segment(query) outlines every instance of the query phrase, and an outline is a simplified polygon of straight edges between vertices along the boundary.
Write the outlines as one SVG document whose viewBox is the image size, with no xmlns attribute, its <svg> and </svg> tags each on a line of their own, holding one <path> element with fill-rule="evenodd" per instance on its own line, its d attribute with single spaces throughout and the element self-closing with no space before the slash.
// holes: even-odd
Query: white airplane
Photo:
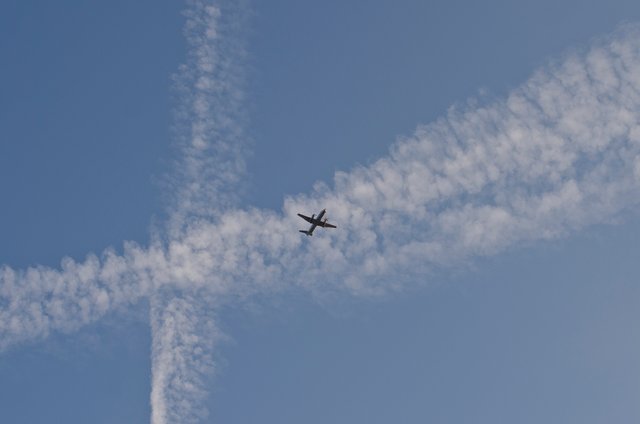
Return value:
<svg viewBox="0 0 640 424">
<path fill-rule="evenodd" d="M 308 222 L 311 223 L 311 227 L 307 230 L 299 230 L 300 232 L 305 234 L 308 236 L 312 236 L 313 232 L 316 227 L 333 228 L 337 228 L 336 226 L 331 224 L 327 222 L 327 218 L 322 219 L 326 213 L 326 209 L 323 209 L 316 218 L 315 213 L 310 217 L 306 216 L 302 214 L 298 213 L 298 217 L 299 216 Z"/>
</svg>

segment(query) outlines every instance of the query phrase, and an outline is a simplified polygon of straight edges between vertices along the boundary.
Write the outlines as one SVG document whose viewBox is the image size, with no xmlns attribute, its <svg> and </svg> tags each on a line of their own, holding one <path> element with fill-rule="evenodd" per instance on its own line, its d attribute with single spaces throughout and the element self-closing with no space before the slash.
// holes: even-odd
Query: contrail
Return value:
<svg viewBox="0 0 640 424">
<path fill-rule="evenodd" d="M 53 331 L 68 333 L 100 319 L 107 313 L 136 303 L 150 294 L 159 283 L 155 280 L 159 270 L 167 265 L 164 248 L 154 244 L 144 249 L 134 243 L 126 242 L 121 256 L 111 249 L 106 250 L 100 257 L 91 254 L 81 263 L 68 258 L 63 259 L 59 270 L 41 266 L 32 267 L 22 270 L 15 270 L 5 265 L 0 268 L 0 350 L 25 341 L 43 339 Z"/>
<path fill-rule="evenodd" d="M 187 2 L 185 35 L 189 48 L 188 58 L 174 79 L 179 96 L 179 106 L 177 112 L 177 129 L 180 158 L 172 176 L 173 197 L 169 203 L 168 239 L 181 238 L 192 221 L 200 219 L 215 220 L 220 213 L 238 203 L 241 182 L 245 179 L 245 158 L 248 142 L 244 133 L 243 97 L 243 69 L 242 62 L 245 52 L 242 33 L 249 12 L 243 1 L 229 2 L 196 0 Z M 175 280 L 180 289 L 163 289 L 151 295 L 152 362 L 151 419 L 152 424 L 181 423 L 195 423 L 207 417 L 208 413 L 205 403 L 207 382 L 214 371 L 213 348 L 219 335 L 208 312 L 214 309 L 213 300 L 195 291 L 181 280 Z"/>
<path fill-rule="evenodd" d="M 638 206 L 640 186 L 640 27 L 627 24 L 611 35 L 593 42 L 590 47 L 548 64 L 503 99 L 451 109 L 444 117 L 395 142 L 386 156 L 369 165 L 336 174 L 332 184 L 318 183 L 312 193 L 286 197 L 282 212 L 239 207 L 222 195 L 224 207 L 214 205 L 219 189 L 192 202 L 198 206 L 175 215 L 180 217 L 165 239 L 146 248 L 127 243 L 122 255 L 109 251 L 81 262 L 65 259 L 60 269 L 37 267 L 16 271 L 5 265 L 0 272 L 0 346 L 6 348 L 17 343 L 46 337 L 51 331 L 70 331 L 145 298 L 159 296 L 152 306 L 154 378 L 154 423 L 199 420 L 206 412 L 201 407 L 203 375 L 215 365 L 208 353 L 219 334 L 215 327 L 201 328 L 198 303 L 192 301 L 202 293 L 219 304 L 300 286 L 313 292 L 340 291 L 360 296 L 378 296 L 424 278 L 430 271 L 540 240 L 564 237 L 591 225 L 609 221 Z M 325 206 L 339 230 L 300 238 L 297 211 L 318 211 Z M 181 340 L 176 327 L 187 328 L 193 339 Z M 208 177 L 198 171 L 189 175 L 204 185 Z M 184 199 L 199 191 L 187 189 Z M 180 403 L 171 399 L 180 390 Z M 196 386 L 182 385 L 188 380 Z"/>
<path fill-rule="evenodd" d="M 212 302 L 206 300 L 206 295 L 186 294 L 182 291 L 175 293 L 167 293 L 163 291 L 152 294 L 151 322 L 153 338 L 152 347 L 152 358 L 151 422 L 155 424 L 162 423 L 196 423 L 207 417 L 208 412 L 205 406 L 208 379 L 216 369 L 213 354 L 216 343 L 222 336 L 215 325 L 215 319 L 212 315 Z"/>
<path fill-rule="evenodd" d="M 245 158 L 248 148 L 248 140 L 244 131 L 246 118 L 243 108 L 244 104 L 244 70 L 242 64 L 245 54 L 243 31 L 248 17 L 248 7 L 244 1 L 187 0 L 187 7 L 184 13 L 186 20 L 184 33 L 188 46 L 188 61 L 181 66 L 174 78 L 174 87 L 178 94 L 178 104 L 176 110 L 176 132 L 179 158 L 174 165 L 169 188 L 169 230 L 173 232 L 180 230 L 190 220 L 201 217 L 213 219 L 220 209 L 236 204 L 239 199 L 237 194 L 246 174 Z"/>
</svg>

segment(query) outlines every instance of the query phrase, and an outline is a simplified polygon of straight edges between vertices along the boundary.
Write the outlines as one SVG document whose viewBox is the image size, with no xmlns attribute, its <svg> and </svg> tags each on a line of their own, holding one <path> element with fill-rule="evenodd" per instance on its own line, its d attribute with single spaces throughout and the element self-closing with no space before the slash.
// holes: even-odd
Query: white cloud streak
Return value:
<svg viewBox="0 0 640 424">
<path fill-rule="evenodd" d="M 221 209 L 237 203 L 239 189 L 246 173 L 245 159 L 249 143 L 244 131 L 246 118 L 244 111 L 244 73 L 243 60 L 246 55 L 242 33 L 248 16 L 246 1 L 188 0 L 185 12 L 186 21 L 184 32 L 188 47 L 188 61 L 181 66 L 174 78 L 174 87 L 178 95 L 178 106 L 176 110 L 176 135 L 180 158 L 175 164 L 170 181 L 169 218 L 169 229 L 175 234 L 191 219 L 200 217 L 211 218 Z"/>
<path fill-rule="evenodd" d="M 168 238 L 179 239 L 192 220 L 203 218 L 211 220 L 239 200 L 238 192 L 245 173 L 245 157 L 248 143 L 244 132 L 243 97 L 243 71 L 242 60 L 245 54 L 242 33 L 248 13 L 246 5 L 241 1 L 228 2 L 200 0 L 190 0 L 186 12 L 185 34 L 189 51 L 186 64 L 181 66 L 174 80 L 179 97 L 179 106 L 176 112 L 178 141 L 181 158 L 172 177 L 174 195 L 169 204 Z M 207 313 L 215 305 L 205 296 L 196 296 L 191 288 L 180 284 L 181 290 L 160 290 L 151 296 L 152 364 L 151 423 L 157 424 L 198 422 L 209 414 L 204 402 L 206 382 L 213 372 L 213 351 L 216 332 Z M 180 282 L 185 276 L 178 276 Z"/>
<path fill-rule="evenodd" d="M 0 268 L 0 350 L 22 342 L 45 338 L 53 331 L 68 333 L 100 319 L 108 312 L 132 305 L 148 295 L 157 284 L 154 280 L 158 270 L 166 263 L 165 250 L 157 244 L 144 249 L 134 243 L 126 242 L 121 256 L 109 248 L 99 257 L 90 253 L 83 262 L 77 262 L 69 258 L 62 259 L 60 269 L 38 266 L 23 270 L 15 270 L 5 265 Z"/>
<path fill-rule="evenodd" d="M 206 293 L 217 302 L 237 302 L 247 297 L 280 291 L 298 285 L 315 292 L 342 291 L 366 297 L 396 290 L 436 269 L 532 242 L 566 236 L 586 226 L 608 221 L 638 204 L 640 188 L 640 27 L 629 24 L 606 38 L 595 41 L 588 50 L 571 54 L 541 69 L 503 100 L 452 108 L 446 116 L 395 142 L 388 155 L 370 165 L 335 174 L 333 187 L 319 182 L 312 193 L 288 197 L 281 212 L 230 207 L 233 203 L 222 193 L 223 205 L 213 219 L 208 212 L 225 183 L 235 184 L 235 175 L 242 175 L 242 167 L 223 166 L 218 188 L 200 195 L 193 185 L 177 197 L 192 202 L 174 216 L 180 231 L 170 231 L 166 242 L 153 244 L 147 249 L 128 243 L 120 256 L 108 250 L 101 258 L 90 256 L 83 263 L 65 259 L 59 270 L 36 266 L 19 272 L 5 266 L 0 272 L 0 347 L 47 336 L 51 331 L 70 331 L 96 320 L 109 311 L 151 296 L 158 296 L 152 305 L 153 347 L 153 423 L 194 422 L 205 414 L 200 406 L 205 377 L 213 365 L 209 353 L 218 334 L 213 326 L 201 333 L 194 293 Z M 325 206 L 339 228 L 310 238 L 299 236 L 297 211 L 314 212 Z M 200 163 L 221 166 L 217 159 L 207 162 L 213 148 L 191 155 L 194 164 L 185 181 L 203 184 L 210 178 Z M 163 292 L 177 293 L 177 297 L 165 296 Z M 241 158 L 239 149 L 231 157 Z"/>
<path fill-rule="evenodd" d="M 210 302 L 196 293 L 187 294 L 183 291 L 168 293 L 162 290 L 152 296 L 151 319 L 153 339 L 152 346 L 152 390 L 151 395 L 152 413 L 151 422 L 155 424 L 178 423 L 196 423 L 208 416 L 208 411 L 204 404 L 207 394 L 207 383 L 215 369 L 213 350 L 221 335 L 216 326 Z"/>
</svg>

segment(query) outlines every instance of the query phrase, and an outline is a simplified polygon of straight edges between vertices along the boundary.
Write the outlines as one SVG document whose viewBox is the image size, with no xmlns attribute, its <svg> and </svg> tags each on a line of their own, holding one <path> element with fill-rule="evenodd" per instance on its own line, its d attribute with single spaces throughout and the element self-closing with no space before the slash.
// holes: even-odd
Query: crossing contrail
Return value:
<svg viewBox="0 0 640 424">
<path fill-rule="evenodd" d="M 47 337 L 51 332 L 70 332 L 100 319 L 108 312 L 129 307 L 143 299 L 152 299 L 151 318 L 153 337 L 152 423 L 196 422 L 207 414 L 203 403 L 207 377 L 216 368 L 212 351 L 220 335 L 207 307 L 300 287 L 319 293 L 329 290 L 357 296 L 380 296 L 426 278 L 430 272 L 534 242 L 569 236 L 590 225 L 606 222 L 636 208 L 640 195 L 640 27 L 628 24 L 584 49 L 548 63 L 501 100 L 450 109 L 443 117 L 396 141 L 385 156 L 371 164 L 336 173 L 332 183 L 318 183 L 310 193 L 287 196 L 281 211 L 240 207 L 228 190 L 242 183 L 246 142 L 242 132 L 242 81 L 237 79 L 244 51 L 219 28 L 235 28 L 232 21 L 224 21 L 225 7 L 199 1 L 189 3 L 186 28 L 193 54 L 182 71 L 189 77 L 182 80 L 187 105 L 180 109 L 190 129 L 182 141 L 185 172 L 176 177 L 174 208 L 166 232 L 146 246 L 126 242 L 122 254 L 111 250 L 78 262 L 65 258 L 58 269 L 37 266 L 18 271 L 6 265 L 0 269 L 0 348 Z M 326 207 L 339 229 L 309 238 L 299 235 L 297 211 L 315 211 Z M 238 9 L 230 8 L 232 17 L 242 16 Z"/>
</svg>

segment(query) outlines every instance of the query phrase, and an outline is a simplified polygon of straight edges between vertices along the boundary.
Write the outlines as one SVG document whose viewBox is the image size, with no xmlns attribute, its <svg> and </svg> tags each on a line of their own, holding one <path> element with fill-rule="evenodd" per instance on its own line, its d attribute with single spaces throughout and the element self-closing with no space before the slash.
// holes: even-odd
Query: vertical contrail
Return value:
<svg viewBox="0 0 640 424">
<path fill-rule="evenodd" d="M 181 66 L 174 80 L 179 99 L 176 115 L 177 141 L 181 157 L 176 163 L 172 179 L 173 195 L 169 202 L 168 236 L 172 239 L 180 238 L 191 221 L 199 219 L 215 220 L 220 212 L 237 203 L 239 187 L 245 173 L 245 155 L 248 145 L 244 131 L 243 92 L 244 72 L 241 64 L 245 54 L 242 33 L 247 14 L 247 8 L 243 1 L 189 0 L 185 12 L 186 21 L 184 31 L 188 46 L 187 63 Z M 206 417 L 208 413 L 205 403 L 207 379 L 214 373 L 212 353 L 217 337 L 217 331 L 208 312 L 212 309 L 211 301 L 188 288 L 159 290 L 151 296 L 152 364 L 151 423 L 156 424 L 179 423 L 194 423 Z"/>
<path fill-rule="evenodd" d="M 152 412 L 151 423 L 156 424 L 179 423 L 189 424 L 198 422 L 207 417 L 208 411 L 204 405 L 207 395 L 208 377 L 212 375 L 215 369 L 213 357 L 213 348 L 221 336 L 216 326 L 210 302 L 199 293 L 165 289 L 153 294 L 151 304 L 152 350 L 152 387 L 151 396 Z"/>
<path fill-rule="evenodd" d="M 190 221 L 199 218 L 215 218 L 216 211 L 236 204 L 239 198 L 238 191 L 246 171 L 245 159 L 248 143 L 244 129 L 246 116 L 244 112 L 244 72 L 242 64 L 245 54 L 243 31 L 248 12 L 244 1 L 206 0 L 187 0 L 187 8 L 184 13 L 186 20 L 184 32 L 188 47 L 186 63 L 180 66 L 174 78 L 174 85 L 178 95 L 175 124 L 178 154 L 170 179 L 170 195 L 168 200 L 169 228 L 174 234 Z"/>
</svg>

